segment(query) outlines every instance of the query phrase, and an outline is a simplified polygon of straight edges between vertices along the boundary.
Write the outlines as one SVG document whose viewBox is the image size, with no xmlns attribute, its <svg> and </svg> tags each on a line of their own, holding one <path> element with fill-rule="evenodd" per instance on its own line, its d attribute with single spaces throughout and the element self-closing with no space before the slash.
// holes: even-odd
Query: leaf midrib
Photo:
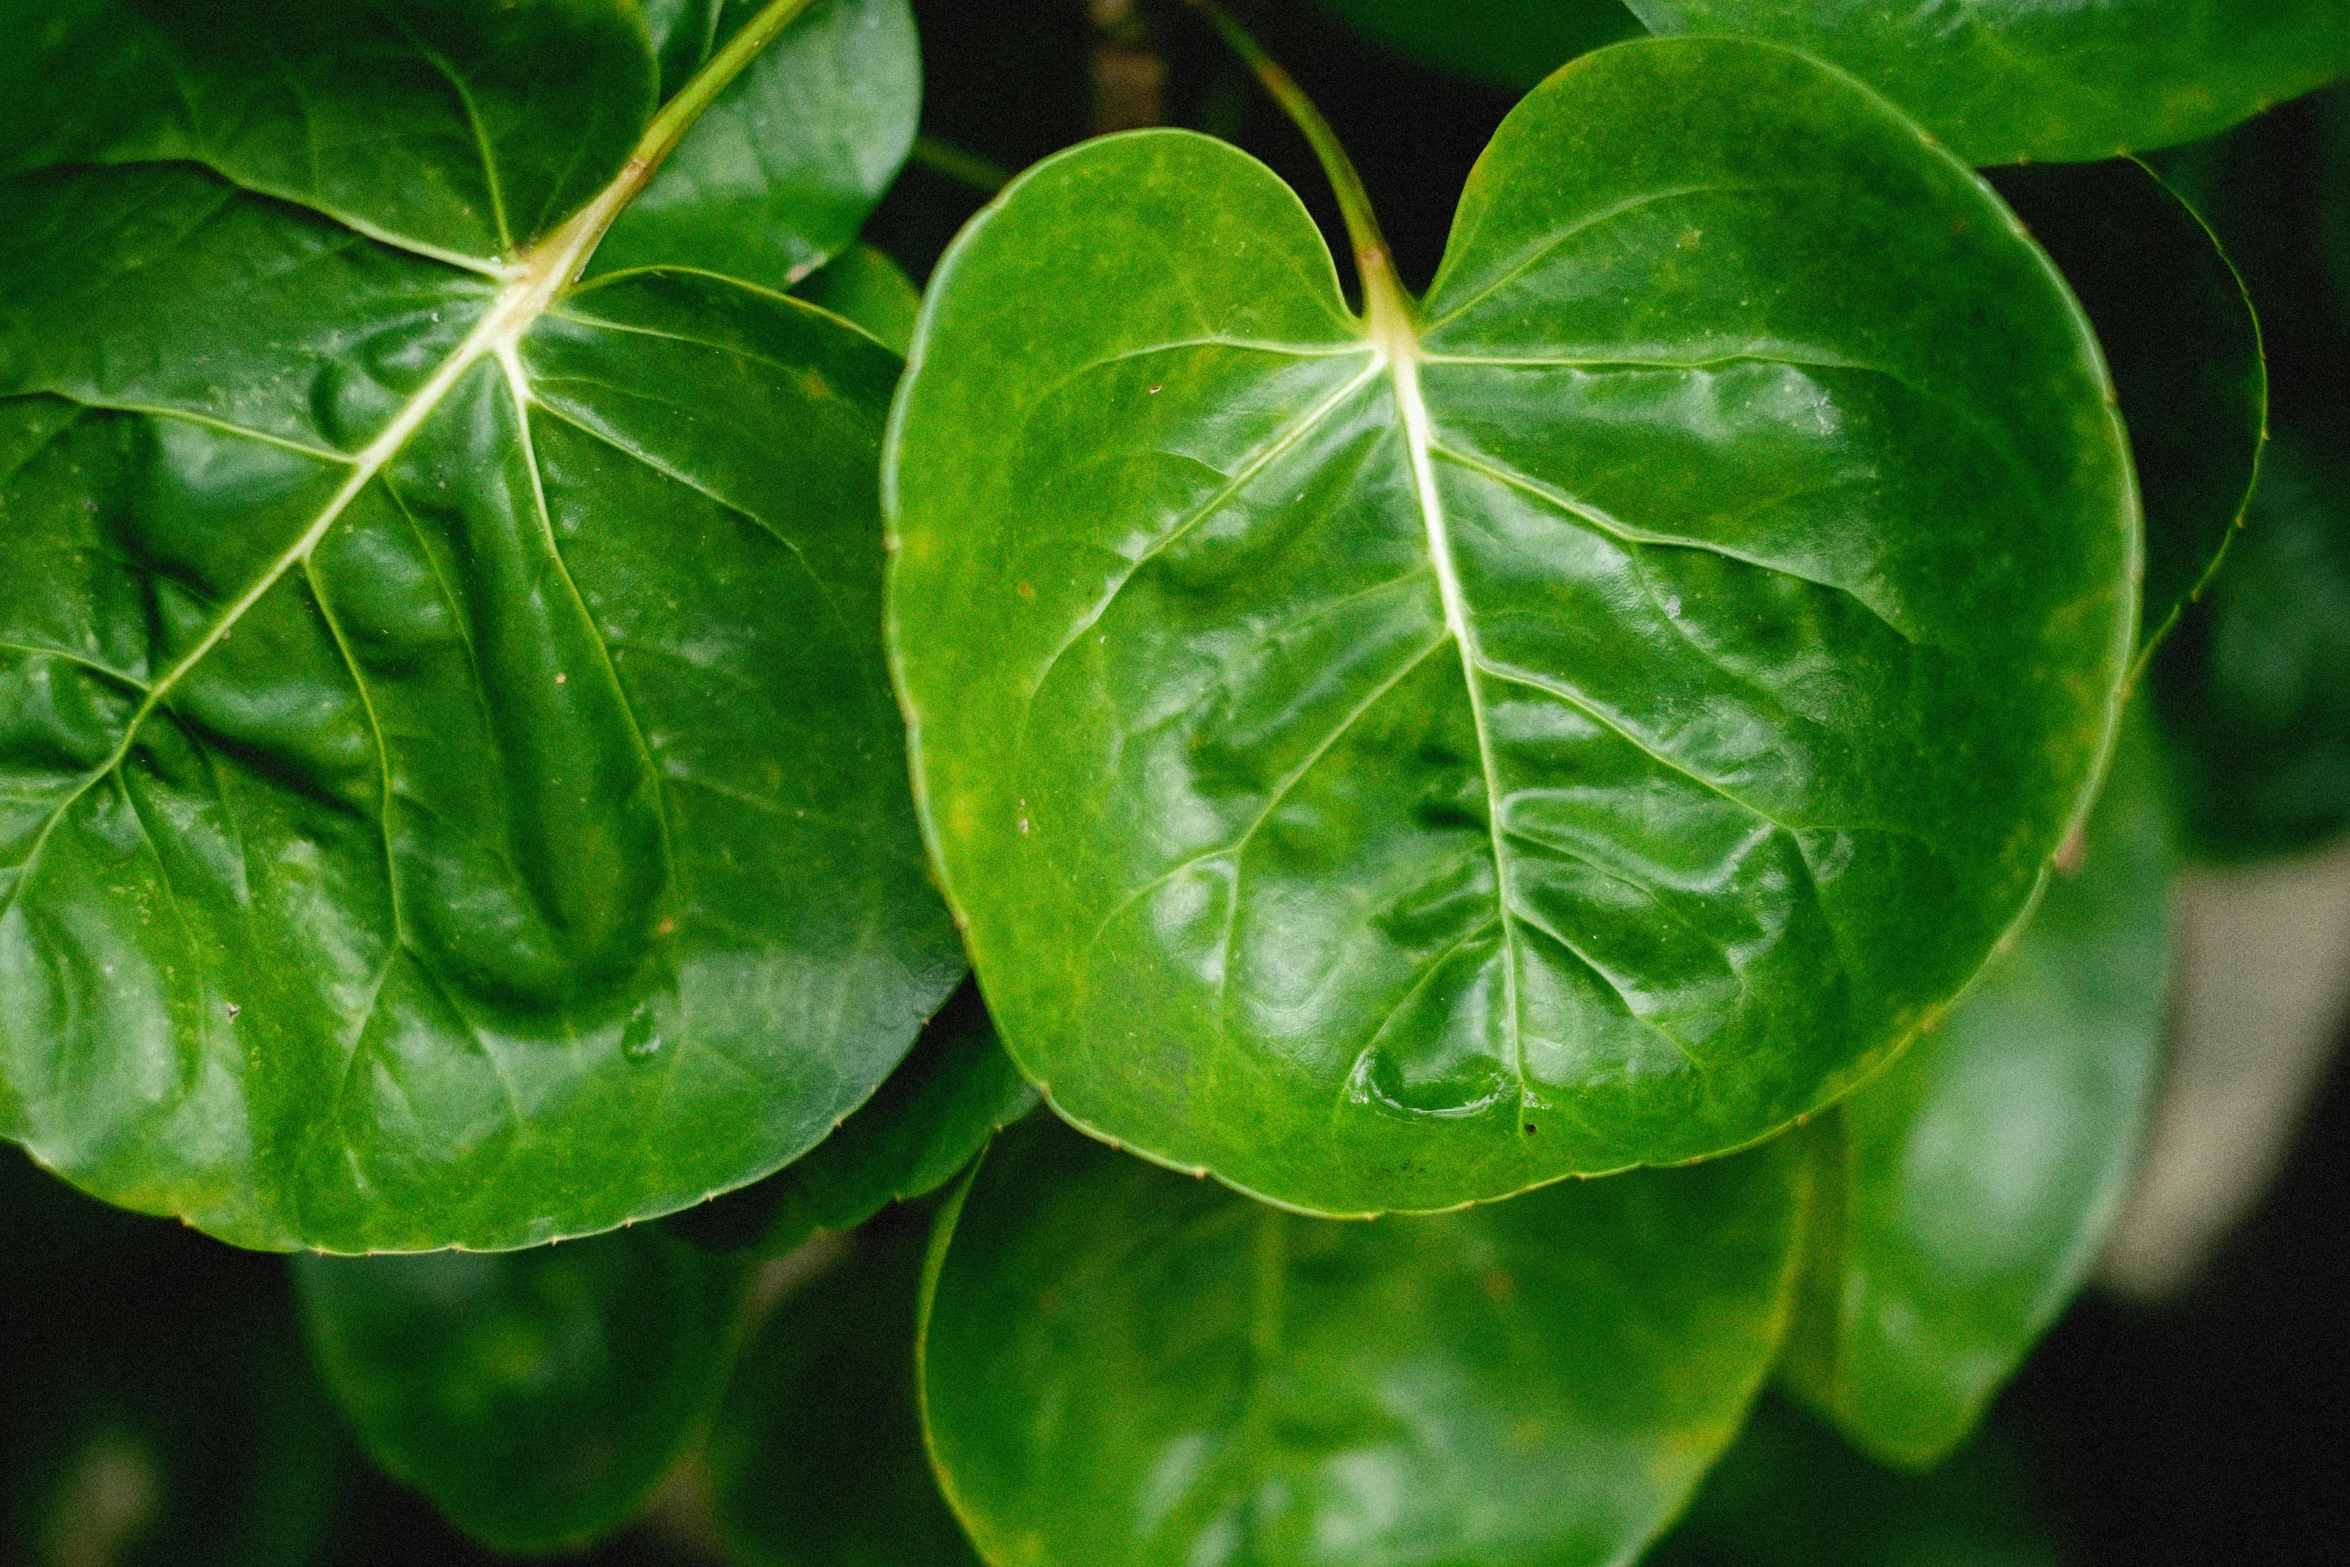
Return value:
<svg viewBox="0 0 2350 1567">
<path fill-rule="evenodd" d="M 297 566 L 305 566 L 336 521 L 405 446 L 466 374 L 492 355 L 511 360 L 520 337 L 572 287 L 610 226 L 650 181 L 660 164 L 716 96 L 780 30 L 807 8 L 812 0 L 773 0 L 656 115 L 624 167 L 605 187 L 530 252 L 474 327 L 366 446 L 353 455 L 316 453 L 322 461 L 348 464 L 350 473 L 303 531 L 218 615 L 199 640 L 150 683 L 113 749 L 51 811 L 14 869 L 17 874 L 0 901 L 0 917 L 9 912 L 30 882 L 46 843 L 77 803 L 123 766 L 146 722 L 262 598 Z M 449 256 L 450 263 L 478 271 L 480 263 Z M 518 402 L 518 417 L 528 420 L 528 402 Z"/>
<path fill-rule="evenodd" d="M 1437 579 L 1448 632 L 1459 652 L 1484 782 L 1489 843 L 1495 867 L 1497 900 L 1504 945 L 1503 979 L 1508 1069 L 1517 1080 L 1521 1115 L 1529 1095 L 1523 1047 L 1519 973 L 1520 955 L 1510 857 L 1504 844 L 1501 817 L 1503 794 L 1479 674 L 1484 661 L 1474 634 L 1451 545 L 1450 532 L 1433 467 L 1431 423 L 1417 375 L 1422 351 L 1412 308 L 1389 271 L 1367 267 L 1363 270 L 1368 331 L 1386 367 L 1403 422 L 1406 446 L 1433 571 Z"/>
</svg>

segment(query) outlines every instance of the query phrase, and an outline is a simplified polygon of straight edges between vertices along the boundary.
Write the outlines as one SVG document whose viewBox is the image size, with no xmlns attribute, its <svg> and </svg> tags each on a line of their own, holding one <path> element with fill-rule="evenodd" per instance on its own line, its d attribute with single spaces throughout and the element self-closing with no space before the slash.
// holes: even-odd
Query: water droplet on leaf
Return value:
<svg viewBox="0 0 2350 1567">
<path fill-rule="evenodd" d="M 655 1058 L 664 1047 L 665 1041 L 659 1031 L 651 1007 L 646 1006 L 636 1009 L 624 1027 L 621 1040 L 621 1052 L 631 1061 L 644 1062 Z"/>
</svg>

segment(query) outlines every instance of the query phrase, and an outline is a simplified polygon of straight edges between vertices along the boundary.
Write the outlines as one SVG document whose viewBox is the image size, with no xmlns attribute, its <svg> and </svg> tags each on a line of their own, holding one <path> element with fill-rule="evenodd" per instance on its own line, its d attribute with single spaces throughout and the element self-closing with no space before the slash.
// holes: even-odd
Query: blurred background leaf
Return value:
<svg viewBox="0 0 2350 1567">
<path fill-rule="evenodd" d="M 494 1255 L 454 1252 L 378 1257 L 301 1256 L 293 1264 L 317 1361 L 366 1448 L 387 1471 L 424 1491 L 463 1529 L 499 1549 L 540 1552 L 583 1544 L 621 1525 L 644 1506 L 681 1451 L 699 1435 L 735 1355 L 749 1265 L 708 1255 L 654 1226 L 640 1226 L 589 1239 Z"/>
<path fill-rule="evenodd" d="M 853 1238 L 836 1267 L 783 1301 L 748 1348 L 726 1393 L 701 1462 L 713 1517 L 732 1558 L 748 1567 L 980 1567 L 933 1479 L 922 1437 L 915 1385 L 915 1310 L 931 1216 L 926 1209 L 895 1213 Z"/>
<path fill-rule="evenodd" d="M 1931 1473 L 1903 1474 L 1875 1465 L 1822 1426 L 1781 1401 L 1766 1399 L 1673 1533 L 1644 1560 L 1651 1567 L 2062 1567 L 2068 1559 L 2039 1519 L 2040 1506 L 2027 1479 L 2027 1458 L 1996 1430 L 1984 1433 Z"/>
<path fill-rule="evenodd" d="M 1942 1461 L 1972 1430 L 1986 1404 L 2085 1280 L 2125 1195 L 2144 1138 L 2168 1015 L 2170 830 L 2162 759 L 2140 706 L 2134 707 L 2103 795 L 2080 841 L 2061 859 L 2036 914 L 1949 1015 L 1837 1109 L 1822 1140 L 1833 1159 L 1812 1233 L 1811 1277 L 1785 1369 L 1786 1379 L 1857 1444 L 1882 1461 L 1920 1468 Z"/>
<path fill-rule="evenodd" d="M 2209 222 L 2242 275 L 2262 325 L 2269 370 L 2272 442 L 2231 559 L 2156 662 L 2157 696 L 2166 732 L 2178 749 L 2189 848 L 2204 857 L 2239 860 L 2306 850 L 2350 827 L 2350 292 L 2344 292 L 2327 236 L 2341 233 L 2344 175 L 2342 126 L 2350 93 L 2340 88 L 2276 109 L 2221 138 L 2166 153 L 2155 166 Z"/>
</svg>

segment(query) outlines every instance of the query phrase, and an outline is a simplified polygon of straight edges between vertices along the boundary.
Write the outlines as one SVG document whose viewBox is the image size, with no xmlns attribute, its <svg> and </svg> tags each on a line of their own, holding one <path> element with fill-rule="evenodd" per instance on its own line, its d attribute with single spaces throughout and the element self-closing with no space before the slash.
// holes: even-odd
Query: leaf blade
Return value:
<svg viewBox="0 0 2350 1567">
<path fill-rule="evenodd" d="M 893 667 L 909 714 L 925 827 L 1012 1055 L 1065 1117 L 1124 1146 L 1312 1213 L 1364 1214 L 1500 1197 L 1560 1176 L 1699 1157 L 1750 1142 L 1832 1098 L 1957 990 L 2026 904 L 2109 745 L 2136 593 L 2136 501 L 2093 338 L 2061 281 L 1975 181 L 1875 100 L 1793 56 L 1732 44 L 1650 43 L 1602 51 L 1557 76 L 1507 122 L 1468 186 L 1450 257 L 1416 329 L 1348 320 L 1322 243 L 1287 188 L 1242 154 L 1175 132 L 1106 139 L 1037 166 L 967 229 L 932 280 L 886 456 Z M 1843 280 L 1913 252 L 1880 313 L 1842 322 Z M 1649 127 L 1643 104 L 1716 101 L 1735 81 L 1767 110 Z M 1772 158 L 1825 148 L 1854 179 L 1765 180 Z M 1769 889 L 1810 886 L 1815 910 L 1788 916 Z M 2008 639 L 1981 635 L 1985 614 L 2017 616 Z M 1084 236 L 1085 279 L 1055 270 Z M 1716 227 L 1721 259 L 1683 239 Z"/>
<path fill-rule="evenodd" d="M 2127 0 L 2087 8 L 2043 0 L 1992 8 L 1892 10 L 1854 0 L 1626 0 L 1655 32 L 1748 36 L 1817 53 L 1886 93 L 1971 164 L 2088 161 L 2208 137 L 2270 106 L 2350 73 L 2350 22 L 2325 0 L 2246 4 L 2236 0 Z"/>
<path fill-rule="evenodd" d="M 0 1124 L 86 1188 L 258 1246 L 351 1250 L 518 1246 L 672 1210 L 762 1175 L 815 1143 L 884 1077 L 962 970 L 902 796 L 897 721 L 879 661 L 873 462 L 896 357 L 818 310 L 706 272 L 640 271 L 567 292 L 580 260 L 641 182 L 658 149 L 628 166 L 500 285 L 412 255 L 192 168 L 124 165 L 19 174 L 11 189 L 104 209 L 124 242 L 93 296 L 12 233 L 0 267 L 25 285 L 0 337 L 0 413 L 11 449 L 0 557 L 27 569 L 0 597 L 7 809 L 0 819 Z M 651 71 L 647 43 L 631 22 L 612 71 Z M 776 614 L 800 614 L 814 634 L 778 635 Z"/>
<path fill-rule="evenodd" d="M 1268 1564 L 1319 1560 L 1329 1547 L 1380 1559 L 1561 1564 L 1623 1560 L 1666 1521 L 1735 1430 L 1774 1350 L 1794 1272 L 1802 1164 L 1783 1145 L 1705 1167 L 1552 1188 L 1508 1204 L 1365 1224 L 1302 1219 L 1146 1166 L 1039 1121 L 1002 1138 L 940 1219 L 924 1295 L 920 1355 L 925 1427 L 944 1488 L 984 1556 L 1062 1567 L 1114 1560 L 1160 1565 L 1243 1548 Z"/>
</svg>

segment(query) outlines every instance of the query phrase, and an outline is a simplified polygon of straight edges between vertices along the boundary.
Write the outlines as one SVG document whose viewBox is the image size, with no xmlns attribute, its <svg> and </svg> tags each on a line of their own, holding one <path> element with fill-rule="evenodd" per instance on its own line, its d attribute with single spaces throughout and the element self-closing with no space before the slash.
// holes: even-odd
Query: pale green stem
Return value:
<svg viewBox="0 0 2350 1567">
<path fill-rule="evenodd" d="M 1391 255 L 1359 175 L 1333 130 L 1303 90 L 1214 0 L 1190 0 L 1206 16 L 1306 138 L 1331 183 L 1360 272 L 1366 312 L 1377 336 L 1408 329 L 1414 306 L 1394 273 Z"/>
<path fill-rule="evenodd" d="M 953 144 L 931 136 L 918 136 L 911 148 L 911 160 L 960 183 L 991 196 L 1001 191 L 1013 177 L 1009 170 Z"/>
<path fill-rule="evenodd" d="M 607 229 L 645 187 L 664 160 L 716 98 L 778 33 L 815 2 L 811 0 L 773 0 L 726 43 L 653 118 L 621 172 L 596 198 L 532 250 L 529 272 L 542 278 L 549 294 L 564 287 L 582 271 Z"/>
<path fill-rule="evenodd" d="M 630 160 L 654 169 L 719 94 L 772 39 L 815 0 L 772 0 L 697 72 L 653 119 Z"/>
</svg>

